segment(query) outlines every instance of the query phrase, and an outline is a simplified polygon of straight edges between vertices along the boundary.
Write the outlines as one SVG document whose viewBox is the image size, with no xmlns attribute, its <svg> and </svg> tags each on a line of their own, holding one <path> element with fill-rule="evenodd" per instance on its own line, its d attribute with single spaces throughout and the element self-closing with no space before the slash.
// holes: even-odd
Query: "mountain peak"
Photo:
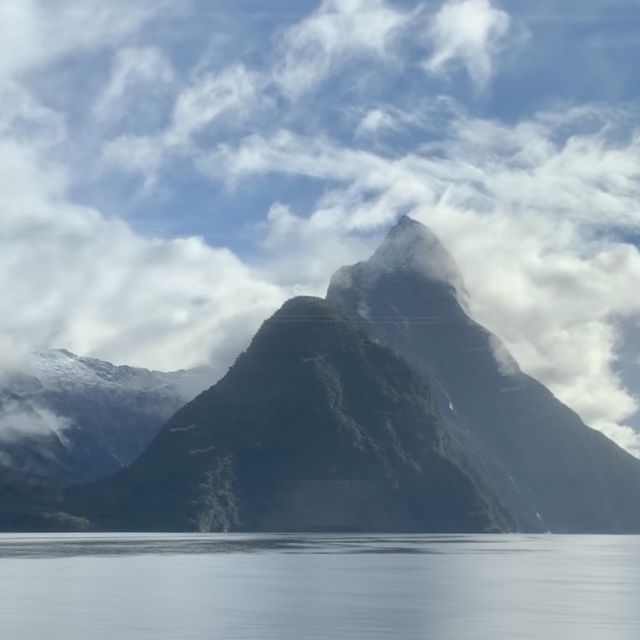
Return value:
<svg viewBox="0 0 640 640">
<path fill-rule="evenodd" d="M 396 222 L 396 224 L 390 229 L 389 234 L 393 233 L 397 230 L 412 228 L 416 231 L 422 229 L 428 230 L 426 226 L 417 221 L 405 214 L 405 215 L 400 216 Z"/>
<path fill-rule="evenodd" d="M 321 298 L 301 296 L 289 300 L 264 323 L 253 339 L 248 351 L 254 350 L 264 354 L 269 353 L 279 360 L 283 360 L 290 356 L 297 358 L 315 357 L 320 352 L 334 350 L 354 339 L 354 326 L 361 330 L 360 322 L 347 315 L 344 310 Z"/>
<path fill-rule="evenodd" d="M 276 319 L 288 316 L 322 316 L 336 312 L 324 299 L 311 296 L 297 296 L 286 301 L 274 315 Z"/>
<path fill-rule="evenodd" d="M 397 275 L 402 276 L 410 274 L 437 285 L 443 285 L 448 295 L 453 292 L 455 298 L 462 302 L 465 298 L 464 282 L 455 262 L 450 254 L 434 233 L 426 226 L 404 214 L 389 231 L 386 237 L 369 260 L 356 265 L 339 269 L 333 276 L 326 299 L 340 306 L 341 302 L 340 291 L 351 289 L 356 281 L 359 287 L 370 290 L 381 278 Z"/>
<path fill-rule="evenodd" d="M 399 217 L 396 223 L 395 227 L 399 227 L 411 225 L 421 226 L 420 223 L 411 218 L 408 215 L 404 214 Z"/>
<path fill-rule="evenodd" d="M 391 229 L 383 242 L 369 261 L 370 266 L 375 267 L 377 271 L 390 272 L 401 272 L 406 271 L 417 272 L 431 280 L 448 284 L 460 291 L 463 287 L 462 278 L 456 264 L 450 254 L 434 233 L 427 227 L 404 214 Z"/>
</svg>

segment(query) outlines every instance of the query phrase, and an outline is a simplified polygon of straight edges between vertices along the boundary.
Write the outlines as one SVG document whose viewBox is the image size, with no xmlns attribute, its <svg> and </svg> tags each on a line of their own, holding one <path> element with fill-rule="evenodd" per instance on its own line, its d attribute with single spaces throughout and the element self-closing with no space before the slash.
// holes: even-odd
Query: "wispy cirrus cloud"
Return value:
<svg viewBox="0 0 640 640">
<path fill-rule="evenodd" d="M 131 108 L 135 108 L 137 103 L 144 101 L 148 109 L 154 109 L 153 102 L 159 99 L 158 88 L 172 84 L 175 80 L 175 71 L 171 63 L 160 49 L 156 47 L 124 47 L 119 49 L 114 57 L 111 74 L 107 84 L 96 100 L 93 108 L 94 114 L 99 121 L 111 123 L 124 117 Z"/>
<path fill-rule="evenodd" d="M 220 73 L 208 73 L 195 79 L 179 93 L 175 101 L 169 126 L 159 133 L 148 135 L 123 135 L 107 143 L 104 148 L 104 159 L 106 163 L 120 169 L 134 171 L 146 176 L 147 180 L 154 180 L 163 162 L 173 154 L 184 153 L 189 156 L 192 138 L 204 129 L 212 127 L 218 120 L 227 116 L 233 119 L 241 118 L 243 114 L 249 112 L 259 98 L 261 79 L 241 64 L 224 70 Z"/>
<path fill-rule="evenodd" d="M 254 68 L 238 63 L 214 72 L 199 73 L 180 89 L 175 97 L 169 125 L 163 130 L 151 135 L 121 135 L 104 146 L 104 161 L 113 168 L 139 173 L 144 176 L 148 184 L 152 183 L 165 160 L 176 154 L 190 155 L 192 137 L 201 131 L 212 128 L 218 120 L 227 117 L 227 124 L 241 122 L 251 115 L 254 122 L 258 112 L 273 103 L 273 94 L 294 101 L 305 93 L 317 88 L 333 73 L 339 71 L 349 60 L 376 59 L 381 61 L 390 56 L 395 38 L 409 23 L 412 14 L 397 10 L 383 0 L 324 0 L 312 14 L 278 35 L 273 54 L 263 66 Z M 117 62 L 111 79 L 96 107 L 98 113 L 104 110 L 111 94 L 122 93 L 126 78 L 143 73 L 148 76 L 166 69 L 159 69 L 158 53 L 131 52 Z M 276 109 L 268 109 L 272 115 Z"/>
<path fill-rule="evenodd" d="M 294 98 L 316 87 L 332 73 L 338 71 L 350 58 L 377 58 L 380 62 L 389 57 L 395 40 L 410 21 L 412 14 L 398 9 L 383 0 L 324 0 L 316 11 L 299 23 L 286 30 L 279 43 L 279 57 L 274 70 L 275 81 L 285 95 Z"/>
<path fill-rule="evenodd" d="M 210 130 L 222 119 L 230 130 L 254 129 L 257 121 L 262 128 L 273 129 L 279 120 L 285 122 L 295 118 L 297 101 L 307 94 L 320 90 L 334 76 L 353 77 L 353 86 L 362 70 L 395 73 L 401 74 L 413 63 L 407 58 L 407 46 L 431 49 L 431 57 L 421 66 L 437 76 L 445 75 L 458 64 L 466 68 L 476 86 L 485 88 L 494 72 L 495 58 L 507 44 L 506 39 L 511 23 L 509 15 L 486 0 L 449 0 L 437 11 L 428 10 L 420 3 L 411 9 L 401 9 L 385 0 L 323 0 L 311 14 L 276 34 L 273 49 L 259 65 L 249 66 L 239 62 L 213 72 L 201 70 L 180 87 L 175 95 L 168 126 L 154 134 L 123 134 L 105 144 L 103 157 L 109 167 L 143 175 L 147 184 L 152 184 L 167 159 L 178 154 L 195 158 L 201 155 L 191 145 L 192 137 L 199 132 Z M 121 93 L 127 79 L 142 74 L 149 78 L 152 74 L 169 75 L 166 61 L 159 60 L 157 52 L 131 51 L 118 58 L 111 78 L 95 108 L 100 113 L 112 93 Z M 369 137 L 384 129 L 394 129 L 403 111 L 377 107 L 369 109 L 360 122 L 356 135 Z"/>
<path fill-rule="evenodd" d="M 14 76 L 44 64 L 50 64 L 60 57 L 82 50 L 88 51 L 118 43 L 124 38 L 136 32 L 144 24 L 160 14 L 170 15 L 172 9 L 184 4 L 178 0 L 133 0 L 129 2 L 115 2 L 107 4 L 98 0 L 90 0 L 80 3 L 73 0 L 60 0 L 54 3 L 37 0 L 23 0 L 19 2 L 5 2 L 0 5 L 0 22 L 3 26 L 3 37 L 0 43 L 0 77 Z"/>
</svg>

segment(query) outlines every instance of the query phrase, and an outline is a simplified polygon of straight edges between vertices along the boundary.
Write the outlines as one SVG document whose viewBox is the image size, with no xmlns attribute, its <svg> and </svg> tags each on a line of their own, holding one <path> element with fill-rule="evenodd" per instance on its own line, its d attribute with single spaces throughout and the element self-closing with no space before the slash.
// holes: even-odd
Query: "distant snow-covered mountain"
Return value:
<svg viewBox="0 0 640 640">
<path fill-rule="evenodd" d="M 65 350 L 41 350 L 33 352 L 19 372 L 6 375 L 0 380 L 0 466 L 14 473 L 30 475 L 65 484 L 87 482 L 108 476 L 130 463 L 146 448 L 164 421 L 183 405 L 216 381 L 213 370 L 207 367 L 166 373 L 125 366 L 117 366 L 101 360 L 79 357 Z"/>
</svg>

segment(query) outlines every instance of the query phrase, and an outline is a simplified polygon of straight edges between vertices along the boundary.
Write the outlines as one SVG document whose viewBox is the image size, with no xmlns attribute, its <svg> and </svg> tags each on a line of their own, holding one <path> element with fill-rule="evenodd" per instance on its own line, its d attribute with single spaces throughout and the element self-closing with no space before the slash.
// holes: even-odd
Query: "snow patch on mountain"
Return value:
<svg viewBox="0 0 640 640">
<path fill-rule="evenodd" d="M 168 417 L 216 381 L 213 369 L 204 367 L 186 371 L 162 372 L 117 365 L 91 358 L 83 358 L 63 349 L 35 351 L 22 360 L 19 370 L 5 371 L 0 379 L 0 456 L 3 465 L 14 471 L 54 478 L 66 482 L 84 481 L 105 476 L 130 463 L 149 443 Z"/>
</svg>

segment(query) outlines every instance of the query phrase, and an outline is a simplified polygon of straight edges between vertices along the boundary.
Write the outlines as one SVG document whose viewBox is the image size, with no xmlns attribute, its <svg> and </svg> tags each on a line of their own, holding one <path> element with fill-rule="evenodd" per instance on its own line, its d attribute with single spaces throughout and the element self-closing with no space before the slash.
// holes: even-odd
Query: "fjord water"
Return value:
<svg viewBox="0 0 640 640">
<path fill-rule="evenodd" d="M 205 536 L 108 536 L 0 536 L 0 636 L 12 640 L 102 640 L 124 638 L 159 640 L 241 639 L 245 640 L 456 639 L 637 639 L 640 626 L 640 537 L 526 536 L 373 536 L 313 535 L 259 536 L 227 535 Z"/>
</svg>

